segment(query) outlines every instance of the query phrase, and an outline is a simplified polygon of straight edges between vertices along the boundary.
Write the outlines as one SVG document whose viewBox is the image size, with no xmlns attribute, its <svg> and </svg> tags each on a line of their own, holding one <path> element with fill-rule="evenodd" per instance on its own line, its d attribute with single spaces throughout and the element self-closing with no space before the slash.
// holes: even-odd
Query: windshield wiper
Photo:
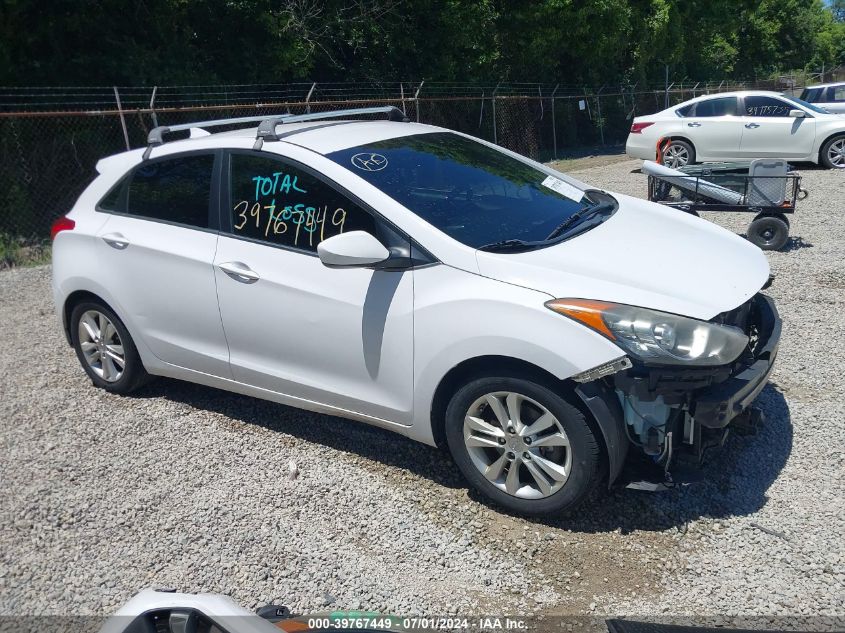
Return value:
<svg viewBox="0 0 845 633">
<path fill-rule="evenodd" d="M 547 241 L 563 235 L 568 230 L 596 215 L 605 213 L 609 211 L 613 211 L 616 207 L 616 201 L 607 201 L 581 208 L 555 228 L 545 239 Z"/>
<path fill-rule="evenodd" d="M 540 244 L 536 242 L 529 242 L 518 239 L 506 239 L 501 241 L 480 246 L 477 250 L 486 251 L 501 251 L 524 250 L 529 250 L 536 247 Z"/>
</svg>

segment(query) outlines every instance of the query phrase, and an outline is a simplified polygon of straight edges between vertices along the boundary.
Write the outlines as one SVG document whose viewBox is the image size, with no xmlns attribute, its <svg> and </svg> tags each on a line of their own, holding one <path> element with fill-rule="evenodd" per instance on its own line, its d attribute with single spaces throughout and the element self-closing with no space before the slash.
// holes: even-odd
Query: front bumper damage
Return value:
<svg viewBox="0 0 845 633">
<path fill-rule="evenodd" d="M 638 449 L 663 469 L 669 479 L 669 465 L 682 459 L 699 464 L 708 447 L 724 442 L 729 427 L 745 425 L 752 403 L 766 385 L 775 361 L 781 334 L 782 323 L 773 301 L 763 294 L 757 294 L 747 302 L 731 311 L 719 315 L 711 321 L 742 328 L 749 337 L 749 346 L 732 365 L 709 368 L 691 368 L 650 365 L 634 362 L 630 367 L 598 380 L 578 386 L 577 390 L 585 402 L 599 389 L 605 399 L 613 397 L 620 406 L 610 406 L 627 436 L 626 443 L 633 453 Z M 618 458 L 611 460 L 611 478 L 615 478 L 621 468 Z M 599 423 L 607 441 L 606 424 Z"/>
</svg>

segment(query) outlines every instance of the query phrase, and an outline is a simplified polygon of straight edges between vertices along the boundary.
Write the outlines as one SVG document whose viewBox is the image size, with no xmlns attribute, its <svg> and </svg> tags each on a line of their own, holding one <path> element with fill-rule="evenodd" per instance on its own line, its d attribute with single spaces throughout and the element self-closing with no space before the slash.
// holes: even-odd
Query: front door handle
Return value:
<svg viewBox="0 0 845 633">
<path fill-rule="evenodd" d="M 690 127 L 701 127 L 701 123 L 697 122 L 691 122 L 687 124 L 689 128 Z"/>
<path fill-rule="evenodd" d="M 247 265 L 240 262 L 227 262 L 219 264 L 217 267 L 233 279 L 242 283 L 252 284 L 256 282 L 260 279 L 259 275 L 250 269 Z"/>
<path fill-rule="evenodd" d="M 129 244 L 129 240 L 119 233 L 108 233 L 110 234 L 103 235 L 102 238 L 108 245 L 118 250 L 123 250 L 127 248 Z"/>
<path fill-rule="evenodd" d="M 756 123 L 749 123 L 745 124 L 745 127 L 749 129 L 754 129 L 760 127 L 760 125 Z"/>
</svg>

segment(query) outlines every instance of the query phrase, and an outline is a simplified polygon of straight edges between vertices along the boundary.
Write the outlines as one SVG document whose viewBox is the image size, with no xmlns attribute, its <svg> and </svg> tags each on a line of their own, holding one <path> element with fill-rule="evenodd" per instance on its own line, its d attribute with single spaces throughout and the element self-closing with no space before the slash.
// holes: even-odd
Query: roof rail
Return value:
<svg viewBox="0 0 845 633">
<path fill-rule="evenodd" d="M 398 121 L 409 122 L 408 118 L 401 110 L 394 106 L 380 106 L 348 109 L 298 115 L 285 114 L 272 117 L 260 116 L 244 117 L 212 120 L 181 124 L 170 126 L 159 126 L 152 129 L 148 135 L 148 145 L 143 154 L 143 160 L 148 159 L 153 148 L 165 143 L 165 135 L 175 132 L 196 128 L 200 129 L 248 123 L 259 123 L 256 139 L 255 149 L 260 149 L 264 141 L 274 141 L 278 140 L 275 130 L 278 125 L 285 123 L 300 122 L 333 118 L 341 116 L 355 116 L 367 114 L 387 113 L 390 121 Z"/>
<path fill-rule="evenodd" d="M 283 124 L 349 116 L 384 113 L 388 114 L 388 119 L 392 121 L 409 122 L 408 118 L 403 111 L 394 106 L 379 106 L 348 109 L 298 115 L 285 115 L 266 118 L 259 124 L 253 149 L 260 150 L 264 141 L 275 141 L 279 140 L 276 130 L 277 126 Z"/>
</svg>

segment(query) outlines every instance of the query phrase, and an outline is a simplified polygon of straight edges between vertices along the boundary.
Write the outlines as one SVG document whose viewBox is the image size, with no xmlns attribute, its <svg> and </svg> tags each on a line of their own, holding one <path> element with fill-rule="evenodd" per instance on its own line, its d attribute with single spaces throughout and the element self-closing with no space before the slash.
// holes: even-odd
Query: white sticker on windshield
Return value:
<svg viewBox="0 0 845 633">
<path fill-rule="evenodd" d="M 583 197 L 584 192 L 576 187 L 560 179 L 553 176 L 548 176 L 542 181 L 542 185 L 579 203 Z"/>
</svg>

